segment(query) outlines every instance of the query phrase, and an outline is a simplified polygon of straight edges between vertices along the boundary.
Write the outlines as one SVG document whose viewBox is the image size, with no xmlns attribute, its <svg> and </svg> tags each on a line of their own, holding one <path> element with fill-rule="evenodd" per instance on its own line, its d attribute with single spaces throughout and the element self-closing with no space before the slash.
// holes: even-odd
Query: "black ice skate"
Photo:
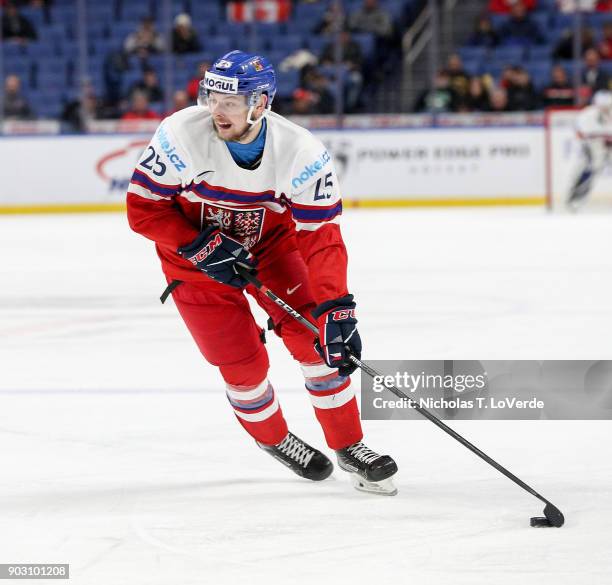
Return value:
<svg viewBox="0 0 612 585">
<path fill-rule="evenodd" d="M 322 453 L 301 440 L 290 432 L 289 432 L 282 442 L 273 446 L 265 445 L 257 442 L 258 446 L 288 467 L 298 475 L 307 479 L 315 481 L 321 481 L 329 477 L 333 470 L 333 463 Z"/>
<path fill-rule="evenodd" d="M 356 490 L 383 495 L 396 495 L 398 492 L 391 478 L 398 470 L 395 462 L 389 455 L 380 455 L 365 446 L 361 441 L 343 449 L 336 451 L 339 467 L 345 471 L 351 473 L 351 480 Z"/>
</svg>

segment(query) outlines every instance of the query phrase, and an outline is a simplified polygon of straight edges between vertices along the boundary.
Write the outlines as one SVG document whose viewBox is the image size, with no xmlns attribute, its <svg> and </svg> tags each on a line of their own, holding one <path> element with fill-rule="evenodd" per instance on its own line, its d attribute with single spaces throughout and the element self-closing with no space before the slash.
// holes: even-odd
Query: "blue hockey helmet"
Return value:
<svg viewBox="0 0 612 585">
<path fill-rule="evenodd" d="M 267 59 L 261 56 L 234 50 L 224 55 L 215 61 L 212 67 L 206 73 L 200 84 L 200 93 L 199 103 L 205 103 L 205 99 L 211 91 L 216 92 L 246 96 L 248 106 L 253 107 L 257 104 L 261 95 L 265 93 L 268 97 L 267 107 L 270 107 L 276 92 L 276 77 L 273 67 Z"/>
</svg>

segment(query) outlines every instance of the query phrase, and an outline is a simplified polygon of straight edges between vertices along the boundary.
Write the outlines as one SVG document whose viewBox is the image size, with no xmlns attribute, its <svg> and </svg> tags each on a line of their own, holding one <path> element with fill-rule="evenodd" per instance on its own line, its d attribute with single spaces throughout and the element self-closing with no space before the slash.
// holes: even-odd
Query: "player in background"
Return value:
<svg viewBox="0 0 612 585">
<path fill-rule="evenodd" d="M 612 147 L 612 92 L 605 90 L 600 90 L 594 94 L 592 105 L 586 107 L 577 115 L 576 130 L 578 138 L 581 142 L 581 160 L 567 200 L 568 208 L 575 211 L 584 203 L 597 178 L 608 164 L 610 151 Z"/>
<path fill-rule="evenodd" d="M 275 71 L 264 57 L 233 51 L 216 60 L 202 82 L 198 104 L 175 113 L 162 122 L 135 169 L 127 194 L 128 219 L 132 229 L 154 241 L 171 293 L 180 314 L 204 357 L 219 369 L 226 384 L 226 395 L 238 421 L 263 449 L 302 477 L 321 481 L 330 475 L 334 466 L 324 454 L 290 433 L 274 389 L 267 376 L 269 365 L 263 332 L 256 324 L 244 293 L 250 293 L 270 317 L 270 325 L 300 366 L 314 410 L 329 447 L 335 451 L 340 468 L 350 473 L 356 489 L 390 495 L 397 493 L 390 477 L 398 470 L 393 458 L 375 452 L 364 444 L 357 404 L 350 377 L 355 368 L 346 356 L 361 354 L 361 340 L 356 326 L 355 303 L 347 287 L 347 254 L 340 230 L 341 200 L 337 177 L 328 150 L 307 130 L 270 111 L 276 88 Z M 317 346 L 310 332 L 239 276 L 235 265 L 258 270 L 258 278 L 319 327 Z"/>
</svg>

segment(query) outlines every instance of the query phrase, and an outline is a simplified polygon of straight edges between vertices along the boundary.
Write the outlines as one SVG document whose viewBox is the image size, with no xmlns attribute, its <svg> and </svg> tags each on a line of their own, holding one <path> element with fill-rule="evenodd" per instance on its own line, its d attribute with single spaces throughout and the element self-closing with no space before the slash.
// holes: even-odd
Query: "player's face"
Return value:
<svg viewBox="0 0 612 585">
<path fill-rule="evenodd" d="M 233 141 L 242 137 L 250 128 L 247 122 L 248 107 L 245 96 L 238 96 L 219 93 L 211 92 L 208 97 L 207 103 L 213 119 L 217 133 L 222 140 L 229 141 Z"/>
</svg>

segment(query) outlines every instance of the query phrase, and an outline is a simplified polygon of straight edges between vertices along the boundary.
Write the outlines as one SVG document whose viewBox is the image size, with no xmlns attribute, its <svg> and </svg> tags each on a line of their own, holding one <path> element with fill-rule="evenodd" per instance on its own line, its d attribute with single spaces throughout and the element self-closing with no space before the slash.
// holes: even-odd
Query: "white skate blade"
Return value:
<svg viewBox="0 0 612 585">
<path fill-rule="evenodd" d="M 350 473 L 351 482 L 356 490 L 377 495 L 392 496 L 397 495 L 398 491 L 393 482 L 392 477 L 378 482 L 371 482 L 354 473 Z"/>
</svg>

